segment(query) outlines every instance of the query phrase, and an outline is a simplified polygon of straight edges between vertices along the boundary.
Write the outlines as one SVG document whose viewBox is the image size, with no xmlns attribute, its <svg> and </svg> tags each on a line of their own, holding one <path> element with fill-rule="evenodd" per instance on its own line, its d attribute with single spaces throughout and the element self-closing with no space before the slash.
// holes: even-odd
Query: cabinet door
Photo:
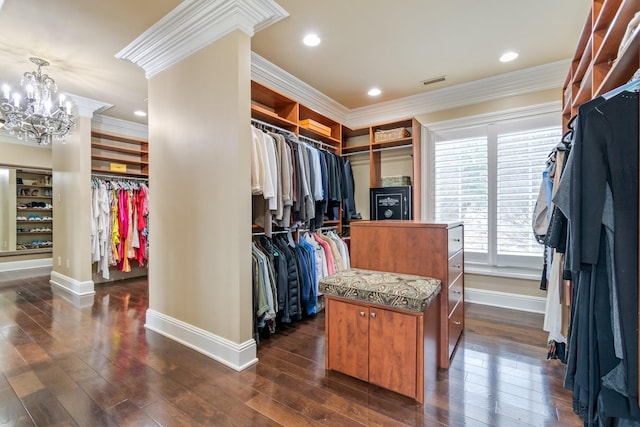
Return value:
<svg viewBox="0 0 640 427">
<path fill-rule="evenodd" d="M 366 381 L 368 380 L 368 353 L 369 341 L 368 337 L 369 317 L 369 308 L 362 306 L 329 299 L 326 306 L 328 320 L 328 368 L 335 370 Z"/>
<path fill-rule="evenodd" d="M 369 347 L 369 382 L 405 395 L 416 397 L 417 365 L 418 352 L 417 347 L 417 333 L 419 316 L 380 309 L 370 308 Z"/>
</svg>

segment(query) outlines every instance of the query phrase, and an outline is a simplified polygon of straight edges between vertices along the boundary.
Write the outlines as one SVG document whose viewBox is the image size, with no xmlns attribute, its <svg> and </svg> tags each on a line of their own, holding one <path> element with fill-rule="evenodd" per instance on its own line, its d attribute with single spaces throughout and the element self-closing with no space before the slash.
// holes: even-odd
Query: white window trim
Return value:
<svg viewBox="0 0 640 427">
<path fill-rule="evenodd" d="M 434 201 L 435 185 L 435 176 L 433 168 L 428 167 L 432 164 L 434 157 L 434 136 L 437 132 L 483 125 L 489 125 L 489 130 L 491 134 L 498 132 L 497 126 L 493 126 L 494 122 L 506 122 L 511 120 L 528 119 L 549 114 L 561 115 L 561 101 L 554 101 L 546 103 L 455 119 L 422 125 L 422 139 L 421 143 L 422 153 L 421 164 L 422 169 L 421 196 L 422 204 L 421 209 L 423 221 L 434 221 L 435 215 Z M 522 278 L 526 276 L 531 279 L 542 270 L 542 256 L 539 262 L 528 263 L 520 268 L 516 267 L 504 267 L 496 266 L 497 262 L 496 239 L 495 233 L 490 233 L 489 244 L 489 265 L 474 263 L 472 254 L 466 257 L 465 268 L 478 273 L 505 277 Z M 489 163 L 488 190 L 493 197 L 489 200 L 495 200 L 497 189 L 497 174 L 495 162 L 495 153 L 489 152 Z M 496 206 L 489 205 L 489 223 L 495 228 L 497 221 Z M 497 149 L 490 144 L 489 150 Z"/>
</svg>

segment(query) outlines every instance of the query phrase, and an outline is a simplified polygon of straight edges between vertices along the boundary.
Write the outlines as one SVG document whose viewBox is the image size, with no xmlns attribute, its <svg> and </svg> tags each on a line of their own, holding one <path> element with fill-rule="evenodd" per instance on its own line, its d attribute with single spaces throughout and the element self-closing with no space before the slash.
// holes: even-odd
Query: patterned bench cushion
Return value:
<svg viewBox="0 0 640 427">
<path fill-rule="evenodd" d="M 333 275 L 322 278 L 319 283 L 319 290 L 329 295 L 418 312 L 424 311 L 439 293 L 441 288 L 440 280 L 428 277 L 413 275 L 358 269 L 353 268 L 348 270 L 338 272 Z"/>
</svg>

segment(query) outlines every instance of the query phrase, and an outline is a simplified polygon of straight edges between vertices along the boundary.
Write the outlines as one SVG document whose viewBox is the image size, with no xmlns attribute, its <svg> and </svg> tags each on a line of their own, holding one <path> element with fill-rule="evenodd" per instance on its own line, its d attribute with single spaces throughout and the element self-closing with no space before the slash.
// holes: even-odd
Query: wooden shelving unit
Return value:
<svg viewBox="0 0 640 427">
<path fill-rule="evenodd" d="M 630 21 L 640 10 L 640 0 L 594 0 L 588 17 L 580 37 L 577 49 L 572 61 L 572 65 L 563 87 L 563 108 L 562 117 L 564 126 L 578 111 L 578 107 L 583 103 L 606 93 L 628 82 L 640 67 L 640 32 L 636 31 L 634 36 L 620 49 L 621 43 Z M 638 361 L 631 362 L 640 364 L 640 356 Z"/>
<path fill-rule="evenodd" d="M 343 127 L 342 155 L 361 154 L 369 153 L 369 188 L 382 186 L 384 154 L 387 150 L 407 150 L 411 157 L 406 160 L 411 162 L 411 170 L 413 210 L 413 218 L 419 219 L 421 215 L 420 208 L 420 185 L 421 181 L 420 152 L 420 144 L 421 126 L 414 118 L 378 124 L 366 128 L 354 129 Z M 375 137 L 376 131 L 397 129 L 403 128 L 408 130 L 410 136 L 376 142 Z"/>
<path fill-rule="evenodd" d="M 148 141 L 142 139 L 127 137 L 106 132 L 98 131 L 93 130 L 91 134 L 92 136 L 92 172 L 101 173 L 113 174 L 125 176 L 144 177 L 148 177 L 149 156 L 148 145 Z"/>
<path fill-rule="evenodd" d="M 323 115 L 274 90 L 252 80 L 251 85 L 251 118 L 291 132 L 305 141 L 311 140 L 322 143 L 322 148 L 339 155 L 342 155 L 342 124 Z M 305 127 L 301 122 L 308 119 L 312 120 L 330 129 L 330 135 Z M 336 226 L 338 233 L 342 232 L 340 220 L 325 220 L 324 226 Z M 255 223 L 252 227 L 253 232 L 263 231 Z"/>
<path fill-rule="evenodd" d="M 576 114 L 580 105 L 592 99 L 626 83 L 640 66 L 640 33 L 636 32 L 634 37 L 626 44 L 626 48 L 619 54 L 619 48 L 629 22 L 640 9 L 640 0 L 594 0 L 580 37 L 567 78 L 563 87 L 563 123 L 566 124 L 570 118 Z"/>
</svg>

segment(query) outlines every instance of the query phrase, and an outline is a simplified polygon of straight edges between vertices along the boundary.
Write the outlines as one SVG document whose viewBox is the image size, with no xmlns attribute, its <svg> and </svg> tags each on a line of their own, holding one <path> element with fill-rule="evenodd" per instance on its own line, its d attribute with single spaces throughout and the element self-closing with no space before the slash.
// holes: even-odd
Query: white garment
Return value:
<svg viewBox="0 0 640 427">
<path fill-rule="evenodd" d="M 562 309 L 559 297 L 559 286 L 563 286 L 561 270 L 562 268 L 562 254 L 556 252 L 553 257 L 550 280 L 548 282 L 543 330 L 550 333 L 548 339 L 560 343 L 567 343 L 566 339 L 562 334 Z"/>
<path fill-rule="evenodd" d="M 264 198 L 268 201 L 268 209 L 272 211 L 277 211 L 277 199 L 278 175 L 279 177 L 278 171 L 274 138 L 263 132 L 262 134 L 264 145 L 266 149 L 265 174 L 265 184 L 263 194 Z"/>
<path fill-rule="evenodd" d="M 347 269 L 351 268 L 350 263 L 350 256 L 348 248 L 346 244 L 343 239 L 341 239 L 335 231 L 330 231 L 327 235 L 335 242 L 338 249 L 342 258 L 345 268 Z"/>
</svg>

